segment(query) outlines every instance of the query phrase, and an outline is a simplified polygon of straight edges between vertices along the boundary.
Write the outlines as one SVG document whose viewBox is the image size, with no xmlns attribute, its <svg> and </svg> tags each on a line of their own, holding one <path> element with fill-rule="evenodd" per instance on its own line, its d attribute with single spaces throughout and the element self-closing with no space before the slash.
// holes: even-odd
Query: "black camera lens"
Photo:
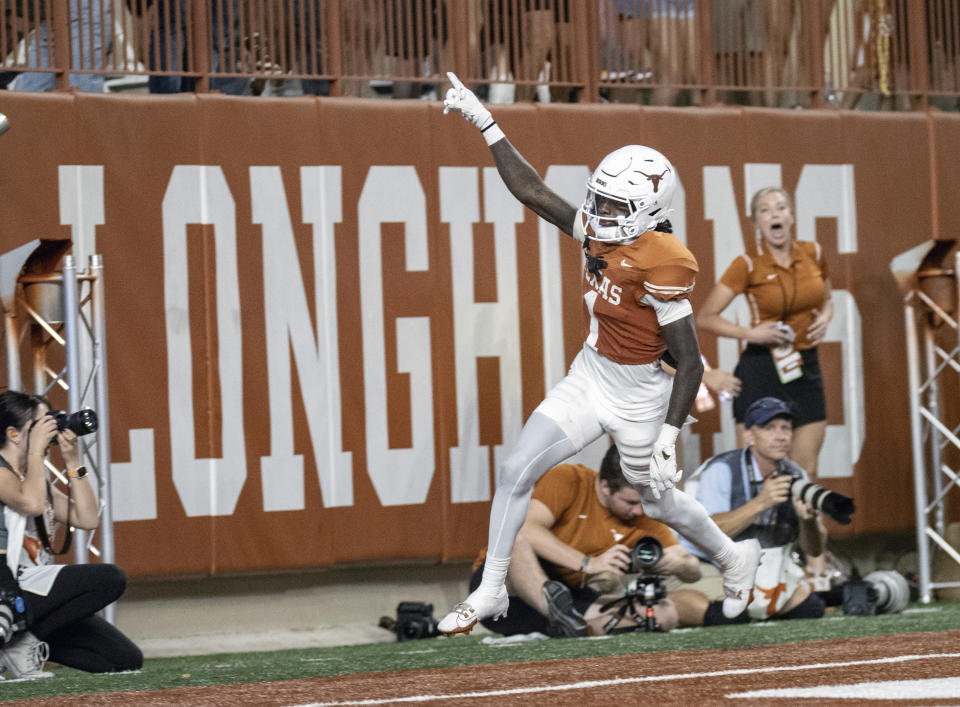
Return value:
<svg viewBox="0 0 960 707">
<path fill-rule="evenodd" d="M 58 433 L 68 429 L 79 437 L 94 432 L 98 429 L 98 418 L 96 412 L 90 408 L 86 408 L 81 410 L 68 414 L 60 410 L 52 410 L 47 413 L 50 416 L 56 421 Z M 58 444 L 56 437 L 49 443 L 53 446 Z"/>
<path fill-rule="evenodd" d="M 58 433 L 68 429 L 78 436 L 82 436 L 94 432 L 98 429 L 98 418 L 94 410 L 87 408 L 69 414 L 58 410 L 50 411 L 48 414 L 56 420 Z"/>
<path fill-rule="evenodd" d="M 849 524 L 851 520 L 850 516 L 855 512 L 855 505 L 853 499 L 827 489 L 811 482 L 800 479 L 796 479 L 791 485 L 791 492 L 793 496 L 802 502 L 807 503 L 840 524 Z"/>
<path fill-rule="evenodd" d="M 661 543 L 654 537 L 650 536 L 646 536 L 639 539 L 631 550 L 630 557 L 630 564 L 629 573 L 634 574 L 647 571 L 653 568 L 662 558 L 663 550 Z"/>
</svg>

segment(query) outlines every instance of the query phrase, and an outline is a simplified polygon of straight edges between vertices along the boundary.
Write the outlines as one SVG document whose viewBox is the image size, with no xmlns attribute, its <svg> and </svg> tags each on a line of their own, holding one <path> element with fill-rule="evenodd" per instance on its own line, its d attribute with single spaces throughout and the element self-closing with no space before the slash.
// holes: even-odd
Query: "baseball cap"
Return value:
<svg viewBox="0 0 960 707">
<path fill-rule="evenodd" d="M 774 418 L 780 416 L 784 416 L 792 420 L 794 416 L 788 404 L 776 397 L 763 397 L 752 403 L 748 408 L 745 415 L 744 422 L 745 428 L 750 428 L 759 425 L 764 425 Z"/>
</svg>

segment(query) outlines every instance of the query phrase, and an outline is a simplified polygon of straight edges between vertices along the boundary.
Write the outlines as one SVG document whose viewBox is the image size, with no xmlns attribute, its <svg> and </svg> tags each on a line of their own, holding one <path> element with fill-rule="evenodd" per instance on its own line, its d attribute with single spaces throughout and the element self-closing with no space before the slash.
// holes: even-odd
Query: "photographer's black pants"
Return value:
<svg viewBox="0 0 960 707">
<path fill-rule="evenodd" d="M 89 672 L 109 672 L 140 669 L 144 658 L 139 648 L 116 628 L 95 613 L 120 598 L 126 587 L 125 574 L 118 566 L 110 564 L 66 565 L 59 573 L 49 593 L 44 596 L 25 591 L 21 594 L 31 613 L 33 622 L 29 629 L 37 638 L 48 643 L 50 648 L 50 660 L 66 666 Z"/>
<path fill-rule="evenodd" d="M 495 621 L 491 619 L 485 619 L 481 621 L 482 625 L 493 632 L 506 636 L 538 632 L 547 634 L 549 623 L 548 619 L 535 608 L 531 606 L 518 596 L 510 595 L 507 616 Z M 599 598 L 600 594 L 594 590 L 586 587 L 582 588 L 571 587 L 570 591 L 573 598 L 574 608 L 582 614 L 586 612 L 587 608 Z M 482 578 L 483 564 L 474 573 L 471 578 L 469 587 L 471 592 L 478 587 Z M 549 579 L 560 579 L 548 570 L 544 565 L 544 569 Z"/>
<path fill-rule="evenodd" d="M 809 596 L 801 603 L 784 614 L 778 614 L 771 617 L 775 620 L 804 619 L 812 619 L 824 617 L 825 611 L 825 604 L 822 598 L 816 593 L 811 592 Z M 704 617 L 703 626 L 725 625 L 747 623 L 751 620 L 748 610 L 744 610 L 740 615 L 732 619 L 726 618 L 722 612 L 722 601 L 714 601 L 709 604 Z"/>
</svg>

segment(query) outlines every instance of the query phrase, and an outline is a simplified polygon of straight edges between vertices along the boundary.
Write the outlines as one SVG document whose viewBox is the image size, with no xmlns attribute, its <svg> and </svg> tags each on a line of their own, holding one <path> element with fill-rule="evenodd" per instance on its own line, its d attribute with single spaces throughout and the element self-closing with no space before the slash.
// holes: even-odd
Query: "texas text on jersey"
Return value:
<svg viewBox="0 0 960 707">
<path fill-rule="evenodd" d="M 589 240 L 585 248 L 588 262 L 583 271 L 583 294 L 586 318 L 585 325 L 585 342 L 608 359 L 623 364 L 644 364 L 657 360 L 667 348 L 654 308 L 642 301 L 648 294 L 662 301 L 676 301 L 688 298 L 693 289 L 698 268 L 694 255 L 673 235 L 656 231 L 648 231 L 629 244 L 605 243 Z M 575 231 L 584 228 L 578 219 Z M 589 267 L 598 260 L 602 261 L 599 266 Z"/>
</svg>

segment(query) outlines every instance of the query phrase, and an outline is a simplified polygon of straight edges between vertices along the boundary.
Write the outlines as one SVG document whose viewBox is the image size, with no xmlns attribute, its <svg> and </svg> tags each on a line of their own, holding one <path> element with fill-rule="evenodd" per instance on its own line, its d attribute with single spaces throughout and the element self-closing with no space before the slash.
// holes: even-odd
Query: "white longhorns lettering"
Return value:
<svg viewBox="0 0 960 707">
<path fill-rule="evenodd" d="M 337 384 L 336 342 L 338 335 L 334 289 L 332 225 L 340 221 L 342 208 L 357 208 L 361 244 L 379 274 L 379 224 L 389 220 L 406 224 L 407 268 L 426 269 L 427 202 L 414 167 L 371 167 L 356 205 L 344 205 L 339 167 L 303 167 L 301 173 L 302 222 L 312 224 L 314 233 L 315 325 L 311 322 L 294 250 L 289 249 L 290 215 L 276 167 L 250 169 L 252 219 L 272 234 L 271 249 L 264 248 L 264 299 L 267 328 L 286 341 L 267 345 L 271 427 L 269 455 L 261 461 L 261 474 L 284 487 L 264 494 L 264 511 L 303 508 L 303 468 L 280 421 L 289 420 L 294 409 L 289 390 L 291 352 L 300 377 L 312 377 L 330 392 L 324 400 L 303 400 L 318 468 L 316 477 L 326 506 L 352 505 L 352 456 L 341 448 L 342 401 Z M 173 483 L 188 516 L 232 514 L 248 473 L 243 431 L 243 371 L 236 232 L 237 225 L 232 186 L 217 166 L 182 165 L 174 168 L 163 201 L 164 290 L 169 417 Z M 488 497 L 491 463 L 477 437 L 474 415 L 477 405 L 476 358 L 499 358 L 503 443 L 493 450 L 496 458 L 518 432 L 521 422 L 514 248 L 516 225 L 523 219 L 488 168 L 483 175 L 483 217 L 477 200 L 481 185 L 475 168 L 442 168 L 439 175 L 441 222 L 449 224 L 451 238 L 463 240 L 482 218 L 493 224 L 498 278 L 496 303 L 472 301 L 472 271 L 464 261 L 453 263 L 453 321 L 457 351 L 455 371 L 459 442 L 449 453 L 459 476 L 451 500 L 461 503 Z M 434 474 L 434 405 L 428 316 L 387 320 L 383 308 L 383 284 L 377 276 L 367 279 L 361 295 L 367 472 L 383 505 L 423 503 Z M 237 411 L 230 425 L 222 425 L 221 458 L 198 457 L 194 436 L 192 366 L 186 262 L 187 223 L 211 224 L 216 252 L 216 318 L 221 409 Z M 826 340 L 843 342 L 844 425 L 828 427 L 824 458 L 836 459 L 820 476 L 850 476 L 864 440 L 862 350 L 859 311 L 851 293 L 834 289 L 836 315 L 828 329 Z M 806 165 L 801 172 L 796 191 L 798 238 L 812 240 L 816 217 L 837 218 L 838 249 L 844 253 L 857 251 L 853 165 Z M 130 461 L 113 463 L 112 509 L 116 520 L 154 519 L 157 512 L 153 429 L 130 429 Z M 63 166 L 60 182 L 61 221 L 72 229 L 85 252 L 94 252 L 93 226 L 103 223 L 105 197 L 98 166 Z M 703 167 L 704 216 L 713 223 L 716 276 L 742 248 L 739 214 L 729 167 Z M 561 278 L 556 229 L 540 223 L 544 371 L 548 387 L 563 374 L 562 322 L 554 304 Z M 384 405 L 385 329 L 396 326 L 397 370 L 411 375 L 407 413 L 411 418 L 412 448 L 390 449 L 385 434 L 391 419 Z M 762 184 L 779 183 L 780 166 L 750 164 L 744 170 L 745 196 Z M 551 167 L 548 175 L 575 196 L 587 167 Z M 589 276 L 591 288 L 611 304 L 619 304 L 622 290 L 607 279 Z M 731 370 L 736 360 L 736 342 L 720 339 L 718 365 Z M 722 415 L 723 429 L 712 446 L 716 450 L 732 447 L 733 425 Z M 496 344 L 477 335 L 489 322 L 500 329 Z M 685 221 L 683 199 L 675 200 L 674 225 Z M 280 271 L 293 281 L 280 283 Z"/>
</svg>

